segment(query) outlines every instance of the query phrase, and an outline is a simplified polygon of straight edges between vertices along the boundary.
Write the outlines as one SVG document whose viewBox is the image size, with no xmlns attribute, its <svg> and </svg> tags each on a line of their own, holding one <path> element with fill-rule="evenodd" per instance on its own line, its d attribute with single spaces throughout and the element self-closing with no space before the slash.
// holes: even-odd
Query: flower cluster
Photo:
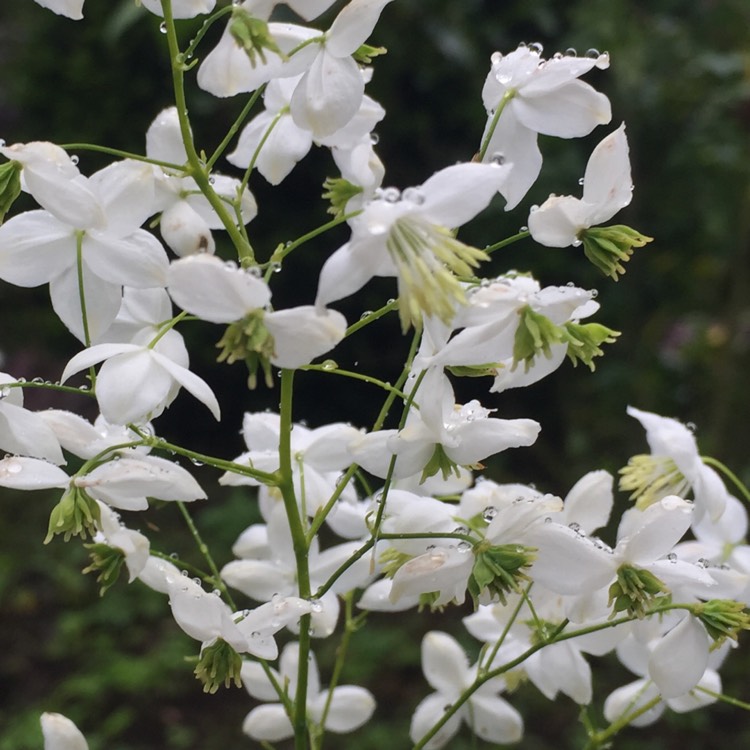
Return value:
<svg viewBox="0 0 750 750">
<path fill-rule="evenodd" d="M 482 476 L 486 461 L 503 451 L 533 446 L 543 426 L 529 418 L 504 418 L 492 394 L 535 384 L 569 360 L 590 367 L 619 333 L 590 318 L 599 312 L 596 292 L 570 283 L 544 286 L 524 271 L 491 269 L 494 249 L 527 236 L 546 247 L 578 246 L 604 275 L 617 279 L 634 250 L 652 239 L 625 225 L 600 227 L 630 203 L 633 186 L 624 124 L 603 136 L 586 165 L 582 197 L 552 196 L 528 216 L 528 230 L 480 250 L 458 239 L 459 229 L 495 203 L 513 210 L 537 179 L 543 163 L 536 136 L 580 137 L 611 121 L 610 101 L 579 77 L 610 65 L 607 53 L 543 55 L 538 43 L 494 55 L 480 96 L 488 113 L 477 154 L 402 190 L 387 185 L 372 130 L 386 113 L 365 91 L 380 49 L 367 43 L 391 0 L 349 0 L 324 30 L 307 25 L 333 7 L 332 0 L 286 0 L 305 25 L 275 21 L 275 0 L 244 0 L 216 10 L 214 0 L 140 0 L 164 32 L 173 72 L 175 105 L 156 114 L 144 138 L 144 155 L 131 155 L 87 176 L 64 148 L 48 142 L 4 144 L 0 204 L 5 213 L 23 190 L 39 207 L 12 215 L 0 228 L 0 280 L 28 288 L 49 284 L 52 309 L 80 346 L 54 383 L 41 384 L 0 373 L 0 487 L 62 492 L 50 515 L 46 540 L 84 538 L 102 594 L 116 584 L 121 573 L 161 593 L 177 626 L 198 643 L 195 674 L 207 692 L 242 684 L 255 702 L 241 729 L 263 745 L 293 737 L 297 748 L 316 747 L 325 732 L 352 733 L 376 715 L 376 700 L 368 688 L 343 683 L 350 633 L 365 624 L 369 613 L 474 605 L 462 623 L 482 647 L 474 666 L 452 635 L 431 630 L 421 642 L 424 677 L 434 691 L 415 706 L 409 733 L 416 748 L 442 748 L 464 724 L 487 743 L 514 743 L 524 735 L 523 719 L 507 695 L 526 680 L 552 701 L 561 692 L 583 707 L 594 701 L 590 659 L 613 653 L 636 678 L 603 701 L 610 730 L 588 732 L 596 747 L 621 726 L 650 724 L 663 710 L 688 711 L 713 702 L 722 689 L 717 670 L 741 630 L 749 628 L 750 561 L 746 511 L 700 455 L 693 434 L 678 421 L 630 408 L 646 429 L 651 455 L 634 457 L 621 473 L 620 486 L 637 502 L 615 518 L 614 478 L 600 469 L 586 474 L 565 495 Z M 154 425 L 183 389 L 221 420 L 213 385 L 194 373 L 182 330 L 195 323 L 218 327 L 219 362 L 245 362 L 249 387 L 280 382 L 279 410 L 245 412 L 241 428 L 247 450 L 233 459 L 199 453 L 181 438 L 167 440 Z M 278 186 L 315 145 L 329 150 L 337 173 L 323 183 L 334 219 L 303 236 L 269 249 L 248 227 L 260 211 L 249 187 L 257 175 Z M 331 423 L 312 428 L 294 420 L 294 370 L 355 378 L 383 396 L 383 406 L 374 425 Z M 257 521 L 240 533 L 232 549 L 235 559 L 218 568 L 186 506 L 208 497 L 183 460 L 214 469 L 216 483 L 257 499 Z M 413 343 L 396 383 L 316 359 L 396 310 Z M 279 308 L 277 279 L 301 244 L 342 224 L 349 238 L 322 262 L 313 303 Z M 214 151 L 196 142 L 185 101 L 184 80 L 195 68 L 198 87 L 217 97 L 240 97 L 248 104 Z M 178 560 L 132 526 L 151 501 L 172 503 L 186 520 L 204 561 Z M 68 410 L 26 410 L 22 392 L 31 385 L 62 393 L 80 388 L 101 414 L 93 423 Z M 393 297 L 352 325 L 332 305 L 355 294 L 376 276 L 394 278 Z M 85 750 L 87 741 L 71 721 L 58 714 L 42 715 L 46 750 Z M 227 23 L 215 48 L 204 51 L 203 31 L 188 42 L 175 18 Z M 322 684 L 312 644 L 343 633 L 328 687 Z M 36 0 L 60 15 L 82 19 L 84 0 Z M 465 402 L 456 382 L 469 376 L 487 388 Z"/>
</svg>

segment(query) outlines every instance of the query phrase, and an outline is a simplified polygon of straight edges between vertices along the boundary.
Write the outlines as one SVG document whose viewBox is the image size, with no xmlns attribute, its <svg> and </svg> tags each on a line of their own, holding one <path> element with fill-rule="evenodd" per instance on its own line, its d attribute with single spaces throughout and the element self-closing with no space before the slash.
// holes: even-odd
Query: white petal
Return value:
<svg viewBox="0 0 750 750">
<path fill-rule="evenodd" d="M 486 741 L 492 743 L 510 744 L 520 741 L 523 735 L 523 720 L 518 711 L 500 697 L 476 693 L 470 699 L 470 708 L 466 715 L 470 725 L 477 736 Z"/>
<path fill-rule="evenodd" d="M 374 698 L 368 690 L 357 686 L 345 685 L 334 688 L 325 722 L 325 729 L 337 733 L 347 733 L 355 730 L 362 726 L 371 718 L 376 706 Z M 311 701 L 310 711 L 315 720 L 320 720 L 328 698 L 329 691 L 323 691 Z"/>
<path fill-rule="evenodd" d="M 187 163 L 187 156 L 182 138 L 178 115 L 176 107 L 168 107 L 161 111 L 148 128 L 146 135 L 146 153 L 150 158 L 179 165 Z"/>
<path fill-rule="evenodd" d="M 179 365 L 167 357 L 161 355 L 158 351 L 154 351 L 153 356 L 162 368 L 164 368 L 172 377 L 176 381 L 197 399 L 207 406 L 216 420 L 220 420 L 220 408 L 217 399 L 208 385 L 204 380 L 187 369 Z"/>
<path fill-rule="evenodd" d="M 66 473 L 56 466 L 41 459 L 9 456 L 0 461 L 0 486 L 15 489 L 26 490 L 60 488 L 67 487 L 69 479 Z"/>
<path fill-rule="evenodd" d="M 38 210 L 21 213 L 6 221 L 0 228 L 0 278 L 12 284 L 25 287 L 34 287 L 48 282 L 76 263 L 74 229 L 47 212 Z"/>
<path fill-rule="evenodd" d="M 707 669 L 703 676 L 695 687 L 704 689 L 695 689 L 684 695 L 667 700 L 668 706 L 674 711 L 678 713 L 683 713 L 700 708 L 713 703 L 718 699 L 703 690 L 711 692 L 709 693 L 722 694 L 721 678 L 718 673 L 711 669 Z"/>
<path fill-rule="evenodd" d="M 87 474 L 75 480 L 76 486 L 88 489 L 105 499 L 110 498 L 114 499 L 143 496 L 147 496 L 156 499 L 188 502 L 207 497 L 191 474 L 174 462 L 153 456 L 143 456 L 135 459 L 125 456 L 100 465 Z"/>
<path fill-rule="evenodd" d="M 297 126 L 312 132 L 314 137 L 320 138 L 331 134 L 348 123 L 356 114 L 360 106 L 364 92 L 364 81 L 358 65 L 351 57 L 337 58 L 330 54 L 324 46 L 309 69 L 304 75 L 294 92 L 290 105 L 292 117 Z"/>
<path fill-rule="evenodd" d="M 52 11 L 57 14 L 76 20 L 81 20 L 83 17 L 82 9 L 83 9 L 84 0 L 35 0 L 39 5 Z M 45 714 L 42 716 L 61 716 L 58 714 Z M 52 746 L 48 749 L 45 745 L 45 750 L 53 750 Z M 69 750 L 74 750 L 74 746 Z"/>
<path fill-rule="evenodd" d="M 502 187 L 509 175 L 511 168 L 510 164 L 497 165 L 491 164 L 463 163 L 442 169 L 427 180 L 418 190 L 425 200 L 419 207 L 419 213 L 429 218 L 440 225 L 450 228 L 456 228 L 470 220 L 487 207 L 494 196 Z"/>
<path fill-rule="evenodd" d="M 168 246 L 177 256 L 184 257 L 199 254 L 213 254 L 215 250 L 215 243 L 210 228 L 207 223 L 191 206 L 186 200 L 179 200 L 162 213 L 160 221 L 160 229 L 162 237 Z"/>
<path fill-rule="evenodd" d="M 535 441 L 541 429 L 540 423 L 526 419 L 505 420 L 493 418 L 480 419 L 460 425 L 452 432 L 461 440 L 456 447 L 445 447 L 446 454 L 459 465 L 470 465 L 506 449 L 532 445 Z"/>
<path fill-rule="evenodd" d="M 631 202 L 633 186 L 631 175 L 628 144 L 623 124 L 615 131 L 601 141 L 593 151 L 586 168 L 584 178 L 583 201 L 597 207 L 589 216 L 589 226 L 596 225 L 608 220 L 622 208 Z"/>
<path fill-rule="evenodd" d="M 637 680 L 613 691 L 607 698 L 604 705 L 604 715 L 608 722 L 614 722 L 624 716 L 634 713 L 659 696 L 658 688 L 648 680 Z M 637 727 L 646 726 L 653 723 L 660 717 L 664 710 L 663 702 L 658 703 L 631 721 L 630 725 Z"/>
<path fill-rule="evenodd" d="M 587 534 L 605 526 L 608 522 L 614 500 L 613 491 L 613 476 L 606 471 L 600 470 L 590 472 L 583 476 L 571 489 L 565 499 L 565 518 L 567 522 L 576 522 Z"/>
<path fill-rule="evenodd" d="M 326 45 L 330 52 L 337 57 L 343 57 L 353 54 L 370 36 L 384 7 L 393 0 L 352 0 L 338 15 L 334 21 L 327 35 Z"/>
<path fill-rule="evenodd" d="M 112 283 L 140 288 L 165 286 L 168 261 L 166 253 L 155 236 L 144 230 L 138 229 L 125 237 L 118 238 L 108 233 L 93 231 L 86 234 L 83 243 L 84 262 L 99 277 Z"/>
<path fill-rule="evenodd" d="M 293 736 L 294 732 L 290 720 L 281 704 L 269 704 L 256 707 L 247 715 L 241 727 L 244 733 L 257 740 L 269 742 L 276 742 Z"/>
<path fill-rule="evenodd" d="M 230 562 L 222 568 L 221 575 L 227 584 L 258 601 L 269 601 L 276 592 L 283 595 L 291 594 L 294 589 L 294 577 L 291 569 L 281 569 L 277 560 L 236 560 Z"/>
<path fill-rule="evenodd" d="M 71 720 L 59 713 L 43 713 L 40 718 L 41 726 L 44 739 L 44 750 L 88 750 L 88 745 L 82 733 Z"/>
<path fill-rule="evenodd" d="M 516 97 L 511 100 L 511 105 L 517 117 L 524 126 L 538 133 L 565 138 L 579 137 L 589 134 L 597 125 L 609 123 L 611 116 L 611 106 L 607 97 L 593 89 L 590 85 L 578 80 L 573 81 L 543 96 L 533 97 Z"/>
<path fill-rule="evenodd" d="M 618 543 L 618 550 L 622 549 L 628 561 L 638 564 L 648 563 L 670 552 L 672 548 L 683 536 L 690 526 L 692 518 L 692 505 L 677 496 L 669 496 L 640 512 L 638 527 L 627 537 Z"/>
<path fill-rule="evenodd" d="M 702 625 L 693 616 L 687 615 L 671 631 L 661 638 L 652 651 L 649 660 L 649 674 L 658 687 L 661 694 L 665 699 L 673 698 L 683 695 L 694 688 L 703 675 L 708 664 L 709 648 L 709 637 Z"/>
<path fill-rule="evenodd" d="M 325 307 L 331 302 L 347 297 L 357 291 L 369 281 L 376 273 L 387 253 L 383 238 L 377 237 L 369 242 L 347 243 L 334 252 L 325 262 L 319 277 L 316 306 Z"/>
<path fill-rule="evenodd" d="M 56 464 L 64 464 L 65 462 L 57 437 L 44 420 L 37 414 L 14 404 L 0 401 L 0 448 L 10 453 L 44 459 Z"/>
<path fill-rule="evenodd" d="M 210 255 L 199 254 L 173 262 L 170 267 L 167 280 L 170 294 L 175 302 L 185 310 L 205 320 L 216 323 L 228 323 L 241 319 L 252 310 L 264 307 L 270 299 L 271 293 L 264 281 L 234 265 L 228 265 L 218 258 Z"/>
<path fill-rule="evenodd" d="M 588 225 L 589 206 L 578 199 L 571 196 L 552 196 L 536 209 L 531 211 L 528 218 L 528 225 L 532 238 L 537 242 L 548 247 L 567 247 L 579 241 L 578 236 L 579 231 Z"/>
<path fill-rule="evenodd" d="M 423 672 L 428 683 L 435 689 L 447 696 L 457 697 L 465 687 L 465 682 L 468 678 L 469 666 L 468 658 L 464 650 L 455 639 L 445 633 L 438 631 L 430 631 L 424 637 L 422 641 L 421 655 Z"/>
<path fill-rule="evenodd" d="M 299 307 L 266 313 L 263 323 L 274 338 L 274 353 L 270 360 L 278 367 L 293 369 L 309 363 L 314 359 L 334 348 L 343 338 L 346 331 L 346 319 L 339 312 L 331 310 L 321 310 L 312 306 Z"/>
<path fill-rule="evenodd" d="M 442 718 L 445 712 L 445 707 L 449 702 L 443 694 L 435 693 L 421 700 L 412 717 L 410 727 L 410 738 L 416 743 Z M 425 750 L 437 750 L 445 746 L 453 737 L 457 733 L 460 726 L 463 711 L 459 710 L 446 722 L 424 746 Z"/>
</svg>

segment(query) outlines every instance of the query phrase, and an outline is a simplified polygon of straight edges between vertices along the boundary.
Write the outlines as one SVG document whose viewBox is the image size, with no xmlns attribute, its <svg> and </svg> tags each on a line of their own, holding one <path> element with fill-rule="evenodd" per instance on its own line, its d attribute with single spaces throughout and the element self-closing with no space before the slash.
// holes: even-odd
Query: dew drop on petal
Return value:
<svg viewBox="0 0 750 750">
<path fill-rule="evenodd" d="M 536 55 L 541 55 L 543 51 L 543 45 L 539 42 L 534 42 L 528 45 L 528 49 L 533 53 L 538 54 Z"/>
<path fill-rule="evenodd" d="M 594 48 L 590 48 L 586 51 L 585 55 L 588 59 L 589 58 L 597 60 L 600 56 L 600 51 Z"/>
<path fill-rule="evenodd" d="M 370 141 L 373 146 L 378 144 L 380 139 L 379 135 L 375 132 L 370 133 Z"/>
<path fill-rule="evenodd" d="M 505 161 L 505 157 L 503 153 L 499 152 L 495 152 L 490 159 L 490 164 L 498 166 L 504 165 Z"/>
<path fill-rule="evenodd" d="M 564 55 L 567 57 L 575 57 L 577 56 L 577 52 L 575 48 L 571 47 L 570 47 L 565 50 Z"/>
</svg>

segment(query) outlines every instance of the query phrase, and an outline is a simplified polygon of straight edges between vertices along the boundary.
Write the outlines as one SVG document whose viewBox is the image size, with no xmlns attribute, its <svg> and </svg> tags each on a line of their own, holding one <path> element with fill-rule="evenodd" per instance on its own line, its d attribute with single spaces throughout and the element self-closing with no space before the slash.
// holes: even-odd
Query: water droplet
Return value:
<svg viewBox="0 0 750 750">
<path fill-rule="evenodd" d="M 261 637 L 261 635 L 260 631 L 252 631 L 251 634 L 251 638 L 256 639 L 260 637 Z"/>
<path fill-rule="evenodd" d="M 6 473 L 11 474 L 18 474 L 22 472 L 23 466 L 20 462 L 16 461 L 10 461 L 5 465 L 4 469 Z"/>
<path fill-rule="evenodd" d="M 498 51 L 494 51 L 490 57 L 490 61 L 492 65 L 496 65 L 500 63 L 503 58 L 503 54 Z"/>
<path fill-rule="evenodd" d="M 676 553 L 672 552 L 668 554 L 667 554 L 666 558 L 669 562 L 674 563 L 677 561 L 677 557 Z"/>
<path fill-rule="evenodd" d="M 600 56 L 600 51 L 595 48 L 589 48 L 585 53 L 585 57 L 592 59 L 598 59 Z"/>
<path fill-rule="evenodd" d="M 560 52 L 555 52 L 552 59 L 555 60 L 559 60 L 563 58 L 563 54 Z"/>
<path fill-rule="evenodd" d="M 380 139 L 379 135 L 375 132 L 373 131 L 370 135 L 370 141 L 373 146 L 378 144 Z"/>
<path fill-rule="evenodd" d="M 482 512 L 482 516 L 484 520 L 488 523 L 494 519 L 497 514 L 497 509 L 493 506 L 487 506 Z"/>
<path fill-rule="evenodd" d="M 368 310 L 363 312 L 360 316 L 360 320 L 362 320 L 366 319 L 372 315 L 374 313 L 370 310 Z"/>
<path fill-rule="evenodd" d="M 502 166 L 505 162 L 505 158 L 504 154 L 500 152 L 497 152 L 492 155 L 490 159 L 490 163 L 497 166 Z"/>
<path fill-rule="evenodd" d="M 40 384 L 44 383 L 44 379 L 42 377 L 36 376 L 38 377 L 34 377 L 31 381 L 31 383 L 36 384 Z"/>
<path fill-rule="evenodd" d="M 469 542 L 462 540 L 456 547 L 457 551 L 461 553 L 466 553 L 472 550 L 472 546 Z"/>
<path fill-rule="evenodd" d="M 166 22 L 162 22 L 159 27 L 159 29 L 160 33 L 165 34 L 167 33 L 167 26 Z"/>
<path fill-rule="evenodd" d="M 250 275 L 255 277 L 258 278 L 262 277 L 262 271 L 259 266 L 253 266 L 245 270 L 250 274 Z"/>
<path fill-rule="evenodd" d="M 552 519 L 550 516 L 546 516 L 544 519 L 544 523 L 547 524 L 552 523 Z"/>
<path fill-rule="evenodd" d="M 4 139 L 0 139 L 0 148 L 4 148 L 6 146 L 6 142 Z"/>
<path fill-rule="evenodd" d="M 709 561 L 705 558 L 701 558 L 696 562 L 696 566 L 700 568 L 704 569 L 709 566 Z"/>
<path fill-rule="evenodd" d="M 543 45 L 539 42 L 534 42 L 528 45 L 528 49 L 533 53 L 538 54 L 536 55 L 541 55 L 543 51 Z"/>
<path fill-rule="evenodd" d="M 575 48 L 570 47 L 565 50 L 564 55 L 567 57 L 575 57 L 577 56 L 577 52 Z"/>
<path fill-rule="evenodd" d="M 533 213 L 539 210 L 539 206 L 535 204 L 529 208 L 530 213 Z"/>
<path fill-rule="evenodd" d="M 179 559 L 179 557 L 178 553 L 174 552 L 173 552 L 169 554 L 170 559 L 175 560 Z"/>
<path fill-rule="evenodd" d="M 592 299 L 596 299 L 598 296 L 598 290 L 594 289 L 593 289 L 589 291 L 590 298 Z"/>
<path fill-rule="evenodd" d="M 519 233 L 527 232 L 529 231 L 529 227 L 526 225 L 524 225 L 519 228 Z"/>
<path fill-rule="evenodd" d="M 215 184 L 215 177 L 213 176 L 209 176 L 208 181 L 211 185 Z"/>
<path fill-rule="evenodd" d="M 582 241 L 580 239 L 576 238 L 571 244 L 572 247 L 578 247 L 582 245 Z"/>
<path fill-rule="evenodd" d="M 314 613 L 318 613 L 322 612 L 324 608 L 322 603 L 318 599 L 312 598 L 309 600 L 311 607 L 311 611 Z"/>
<path fill-rule="evenodd" d="M 196 576 L 192 579 L 194 583 L 200 586 L 202 583 L 201 578 Z"/>
<path fill-rule="evenodd" d="M 186 570 L 181 570 L 181 574 L 182 576 L 187 578 L 189 575 L 188 571 Z"/>
<path fill-rule="evenodd" d="M 517 49 L 526 49 L 528 45 L 527 44 L 525 41 L 522 41 L 518 43 Z"/>
<path fill-rule="evenodd" d="M 411 187 L 404 190 L 402 196 L 403 200 L 418 205 L 422 205 L 425 201 L 425 196 L 419 188 Z"/>
<path fill-rule="evenodd" d="M 382 197 L 386 202 L 391 203 L 397 203 L 401 198 L 401 193 L 397 188 L 393 187 L 387 187 L 382 192 Z"/>
<path fill-rule="evenodd" d="M 578 184 L 581 186 L 583 186 L 585 182 L 583 177 L 581 177 L 580 179 L 579 177 Z"/>
<path fill-rule="evenodd" d="M 198 467 L 202 466 L 204 465 L 202 461 L 198 460 L 197 458 L 191 457 L 190 460 L 192 464 Z"/>
<path fill-rule="evenodd" d="M 467 534 L 470 530 L 465 526 L 460 525 L 455 528 L 454 527 L 453 533 L 456 534 Z"/>
<path fill-rule="evenodd" d="M 270 268 L 273 274 L 274 273 L 279 273 L 282 269 L 282 264 L 279 262 L 274 262 L 270 264 Z"/>
<path fill-rule="evenodd" d="M 79 157 L 76 155 L 74 154 L 70 156 L 70 160 L 73 165 L 77 165 L 79 162 Z"/>
<path fill-rule="evenodd" d="M 216 588 L 215 588 L 211 591 L 211 595 L 219 597 L 221 596 L 221 592 L 220 589 Z"/>
<path fill-rule="evenodd" d="M 691 433 L 695 433 L 697 429 L 697 425 L 695 423 L 691 422 L 687 422 L 685 426 Z"/>
<path fill-rule="evenodd" d="M 322 370 L 330 371 L 334 370 L 338 368 L 337 362 L 331 359 L 326 359 L 321 365 Z"/>
<path fill-rule="evenodd" d="M 568 524 L 568 527 L 576 533 L 580 533 L 581 529 L 581 525 L 576 522 L 572 522 Z"/>
</svg>

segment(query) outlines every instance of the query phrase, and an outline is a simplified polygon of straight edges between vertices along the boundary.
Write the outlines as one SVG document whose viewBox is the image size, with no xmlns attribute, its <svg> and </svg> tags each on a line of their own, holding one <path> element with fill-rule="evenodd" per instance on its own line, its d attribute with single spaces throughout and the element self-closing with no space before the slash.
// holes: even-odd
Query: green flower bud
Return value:
<svg viewBox="0 0 750 750">
<path fill-rule="evenodd" d="M 20 177 L 22 166 L 18 161 L 11 161 L 0 166 L 0 224 L 11 207 L 20 194 L 21 190 L 21 184 Z"/>
<path fill-rule="evenodd" d="M 231 364 L 237 361 L 244 360 L 248 370 L 248 387 L 253 390 L 257 385 L 257 371 L 259 367 L 263 370 L 266 387 L 273 388 L 273 382 L 270 358 L 274 353 L 274 340 L 263 323 L 264 312 L 260 310 L 254 310 L 241 320 L 230 324 L 216 347 L 222 349 L 216 361 Z"/>
<path fill-rule="evenodd" d="M 229 31 L 235 41 L 246 53 L 252 67 L 256 66 L 258 58 L 264 66 L 267 62 L 265 51 L 267 50 L 279 56 L 283 61 L 288 58 L 278 46 L 269 31 L 267 22 L 253 16 L 247 10 L 240 6 L 234 6 L 232 10 L 232 17 L 229 23 Z"/>
<path fill-rule="evenodd" d="M 373 58 L 386 54 L 388 50 L 384 47 L 375 47 L 367 44 L 363 44 L 353 53 L 353 57 L 360 65 L 370 65 Z"/>
<path fill-rule="evenodd" d="M 100 585 L 100 596 L 104 595 L 109 588 L 118 580 L 122 566 L 125 561 L 125 555 L 121 550 L 103 543 L 92 543 L 83 546 L 90 551 L 91 563 L 82 571 L 84 574 L 98 572 L 97 581 Z"/>
<path fill-rule="evenodd" d="M 56 534 L 63 534 L 66 542 L 73 536 L 80 536 L 84 538 L 88 535 L 93 536 L 97 530 L 97 524 L 100 520 L 101 514 L 98 504 L 82 489 L 72 486 L 63 496 L 51 512 L 47 535 L 43 543 L 49 543 Z"/>
<path fill-rule="evenodd" d="M 219 638 L 212 644 L 202 649 L 199 660 L 194 672 L 197 678 L 202 682 L 204 692 L 213 694 L 217 692 L 222 683 L 227 689 L 233 684 L 237 687 L 241 687 L 241 676 L 242 658 L 227 642 Z"/>
<path fill-rule="evenodd" d="M 561 327 L 556 325 L 545 316 L 533 310 L 530 306 L 526 305 L 518 311 L 520 319 L 514 340 L 512 369 L 516 368 L 519 363 L 523 363 L 526 372 L 531 367 L 537 355 L 541 353 L 548 358 L 552 356 L 551 345 L 557 343 L 561 343 L 566 340 L 566 331 Z"/>
<path fill-rule="evenodd" d="M 583 242 L 584 254 L 602 273 L 616 281 L 619 275 L 626 273 L 623 264 L 628 261 L 632 255 L 634 248 L 643 247 L 654 239 L 646 236 L 631 228 L 624 225 L 614 225 L 607 227 L 593 227 L 582 230 L 579 235 L 579 239 Z"/>
<path fill-rule="evenodd" d="M 693 606 L 691 611 L 702 622 L 713 641 L 712 650 L 722 645 L 727 638 L 737 641 L 740 630 L 750 630 L 750 614 L 744 604 L 738 601 L 713 599 Z"/>
<path fill-rule="evenodd" d="M 597 323 L 580 324 L 572 322 L 568 322 L 563 326 L 568 344 L 567 354 L 574 366 L 580 361 L 587 365 L 592 372 L 596 369 L 592 358 L 603 355 L 601 344 L 614 342 L 620 333 Z"/>
<path fill-rule="evenodd" d="M 331 205 L 326 211 L 335 216 L 341 216 L 345 211 L 345 207 L 350 199 L 363 192 L 363 188 L 354 184 L 343 178 L 327 178 L 323 184 L 324 192 L 321 197 L 325 200 L 330 201 Z"/>
<path fill-rule="evenodd" d="M 617 570 L 617 580 L 610 586 L 608 606 L 615 604 L 610 619 L 622 611 L 642 619 L 650 607 L 659 599 L 661 604 L 669 601 L 670 595 L 664 583 L 649 571 L 624 564 Z"/>
<path fill-rule="evenodd" d="M 536 549 L 515 544 L 491 545 L 486 541 L 477 545 L 474 550 L 475 560 L 469 580 L 467 589 L 473 600 L 475 607 L 480 603 L 480 598 L 498 598 L 503 605 L 507 604 L 506 594 L 520 592 L 522 583 L 530 580 L 523 569 L 530 567 L 536 557 Z"/>
</svg>

